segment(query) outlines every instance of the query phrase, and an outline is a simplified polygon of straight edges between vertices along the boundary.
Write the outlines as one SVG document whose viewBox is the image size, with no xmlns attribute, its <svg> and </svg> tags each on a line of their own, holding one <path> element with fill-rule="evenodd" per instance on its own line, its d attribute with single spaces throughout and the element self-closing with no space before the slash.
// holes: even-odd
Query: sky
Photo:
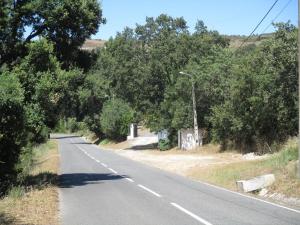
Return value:
<svg viewBox="0 0 300 225">
<path fill-rule="evenodd" d="M 192 33 L 197 20 L 203 20 L 209 30 L 217 30 L 220 34 L 237 35 L 249 35 L 255 27 L 267 12 L 275 0 L 102 0 L 101 3 L 103 12 L 103 16 L 107 19 L 107 24 L 101 25 L 97 34 L 92 36 L 92 38 L 107 40 L 111 37 L 114 37 L 117 32 L 121 32 L 127 26 L 131 28 L 135 27 L 136 23 L 144 25 L 146 17 L 156 17 L 163 13 L 173 17 L 183 17 L 186 21 Z M 298 25 L 298 0 L 278 0 L 275 6 L 254 34 L 261 34 L 283 8 L 287 5 L 285 9 L 274 22 L 287 22 L 289 19 L 293 25 Z M 271 25 L 264 33 L 275 31 Z"/>
</svg>

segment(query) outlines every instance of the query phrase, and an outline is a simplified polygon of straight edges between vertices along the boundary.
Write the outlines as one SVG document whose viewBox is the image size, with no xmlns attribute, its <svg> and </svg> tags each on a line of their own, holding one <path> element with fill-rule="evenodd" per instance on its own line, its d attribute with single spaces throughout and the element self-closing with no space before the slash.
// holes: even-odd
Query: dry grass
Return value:
<svg viewBox="0 0 300 225">
<path fill-rule="evenodd" d="M 95 40 L 91 39 L 87 39 L 84 43 L 82 47 L 80 48 L 87 50 L 92 50 L 98 48 L 100 48 L 104 46 L 106 41 L 105 40 L 93 39 Z"/>
<path fill-rule="evenodd" d="M 30 174 L 30 179 L 35 183 L 27 188 L 24 195 L 15 197 L 11 194 L 0 201 L 0 224 L 31 225 L 54 225 L 59 224 L 58 215 L 58 192 L 56 184 L 56 180 L 59 166 L 58 146 L 56 141 L 52 140 L 46 144 L 46 146 L 39 148 L 36 155 L 37 161 L 36 165 Z M 16 193 L 18 193 L 19 188 L 16 188 Z"/>
<path fill-rule="evenodd" d="M 297 148 L 297 144 L 296 140 L 290 140 L 281 151 L 265 159 L 252 161 L 234 162 L 229 164 L 208 166 L 204 168 L 195 166 L 186 174 L 193 179 L 203 180 L 207 182 L 228 188 L 232 190 L 236 190 L 236 180 L 249 179 L 267 173 L 274 173 L 276 178 L 275 184 L 269 188 L 271 191 L 283 194 L 290 197 L 300 197 L 300 181 L 296 177 L 297 168 L 296 170 Z"/>
</svg>

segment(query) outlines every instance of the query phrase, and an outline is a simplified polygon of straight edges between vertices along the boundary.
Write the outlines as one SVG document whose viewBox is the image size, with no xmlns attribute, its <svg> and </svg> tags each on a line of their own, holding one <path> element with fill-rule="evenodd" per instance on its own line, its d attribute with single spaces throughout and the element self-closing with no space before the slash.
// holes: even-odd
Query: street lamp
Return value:
<svg viewBox="0 0 300 225">
<path fill-rule="evenodd" d="M 180 71 L 179 73 L 183 75 L 186 75 L 190 77 L 191 78 L 192 86 L 192 98 L 193 106 L 194 122 L 194 134 L 195 138 L 196 146 L 202 145 L 202 141 L 200 144 L 199 139 L 199 133 L 198 128 L 197 117 L 196 104 L 195 93 L 194 82 L 193 75 Z"/>
<path fill-rule="evenodd" d="M 298 179 L 300 179 L 300 102 L 300 92 L 299 90 L 298 93 L 298 150 L 299 154 L 298 159 Z M 298 0 L 298 62 L 300 61 L 300 30 L 299 28 L 300 24 L 300 0 Z M 298 89 L 300 90 L 300 63 L 298 63 Z"/>
</svg>

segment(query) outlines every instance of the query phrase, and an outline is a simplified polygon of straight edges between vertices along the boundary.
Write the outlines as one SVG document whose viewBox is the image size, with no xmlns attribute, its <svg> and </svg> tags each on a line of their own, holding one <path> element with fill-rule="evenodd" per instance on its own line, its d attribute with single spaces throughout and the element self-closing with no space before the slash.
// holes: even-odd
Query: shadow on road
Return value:
<svg viewBox="0 0 300 225">
<path fill-rule="evenodd" d="M 117 180 L 122 179 L 127 177 L 125 176 L 116 175 L 109 173 L 72 173 L 70 174 L 63 174 L 59 176 L 59 187 L 62 188 L 71 188 L 77 186 L 81 186 L 91 184 L 95 184 L 102 183 L 102 181 L 109 180 Z"/>
<path fill-rule="evenodd" d="M 157 149 L 157 143 L 151 143 L 153 144 L 140 145 L 136 145 L 126 149 L 127 150 L 148 150 Z"/>
<path fill-rule="evenodd" d="M 82 136 L 74 135 L 65 135 L 51 134 L 50 137 L 50 139 L 65 139 L 77 137 L 81 137 Z"/>
<path fill-rule="evenodd" d="M 91 145 L 93 143 L 83 142 L 72 142 L 72 144 L 86 145 Z"/>
</svg>

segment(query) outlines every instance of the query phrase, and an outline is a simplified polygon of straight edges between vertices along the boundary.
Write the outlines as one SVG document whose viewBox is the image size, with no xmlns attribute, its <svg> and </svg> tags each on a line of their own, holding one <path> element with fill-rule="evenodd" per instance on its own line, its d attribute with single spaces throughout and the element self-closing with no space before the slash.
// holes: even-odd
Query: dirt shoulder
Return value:
<svg viewBox="0 0 300 225">
<path fill-rule="evenodd" d="M 272 155 L 257 156 L 253 154 L 249 154 L 243 155 L 235 151 L 224 152 L 220 152 L 219 146 L 215 145 L 207 145 L 198 150 L 190 151 L 185 151 L 174 149 L 167 151 L 160 151 L 154 148 L 151 149 L 141 148 L 143 150 L 135 149 L 130 143 L 126 142 L 101 146 L 101 148 L 112 150 L 118 154 L 126 157 L 158 168 L 176 173 L 180 175 L 188 177 L 195 180 L 203 181 L 235 191 L 237 191 L 236 180 L 249 179 L 261 175 L 269 173 L 275 173 L 276 181 L 267 191 L 263 196 L 257 196 L 286 205 L 298 208 L 300 207 L 300 182 L 296 177 L 297 155 L 297 142 L 293 140 L 284 145 L 283 150 Z M 121 150 L 121 146 L 126 146 L 126 149 Z"/>
<path fill-rule="evenodd" d="M 163 169 L 174 172 L 181 175 L 187 176 L 192 169 L 198 168 L 204 169 L 213 166 L 220 165 L 224 165 L 248 160 L 243 155 L 233 151 L 225 152 L 220 153 L 218 145 L 206 145 L 200 149 L 188 151 L 183 151 L 176 148 L 166 151 L 160 151 L 154 147 L 150 149 L 146 147 L 144 148 L 140 147 L 140 148 L 135 145 L 136 141 L 125 141 L 123 142 L 114 144 L 114 143 L 99 146 L 103 149 L 110 150 L 115 152 L 118 154 L 137 161 Z M 148 146 L 149 144 L 144 145 Z"/>
<path fill-rule="evenodd" d="M 191 169 L 196 168 L 206 168 L 209 166 L 218 165 L 222 165 L 230 163 L 237 162 L 241 161 L 241 155 L 233 153 L 211 154 L 204 152 L 197 151 L 189 152 L 183 152 L 175 149 L 168 151 L 162 152 L 158 150 L 132 150 L 128 149 L 126 150 L 112 150 L 116 152 L 116 153 L 134 160 L 163 169 L 174 172 L 181 175 L 187 175 Z"/>
<path fill-rule="evenodd" d="M 6 197 L 0 200 L 0 224 L 33 225 L 33 224 L 46 225 L 55 225 L 59 224 L 58 207 L 58 193 L 57 180 L 59 164 L 58 143 L 51 139 L 48 143 L 38 149 L 35 160 L 35 166 L 31 172 L 29 177 L 31 185 L 24 187 L 17 187 Z"/>
</svg>

